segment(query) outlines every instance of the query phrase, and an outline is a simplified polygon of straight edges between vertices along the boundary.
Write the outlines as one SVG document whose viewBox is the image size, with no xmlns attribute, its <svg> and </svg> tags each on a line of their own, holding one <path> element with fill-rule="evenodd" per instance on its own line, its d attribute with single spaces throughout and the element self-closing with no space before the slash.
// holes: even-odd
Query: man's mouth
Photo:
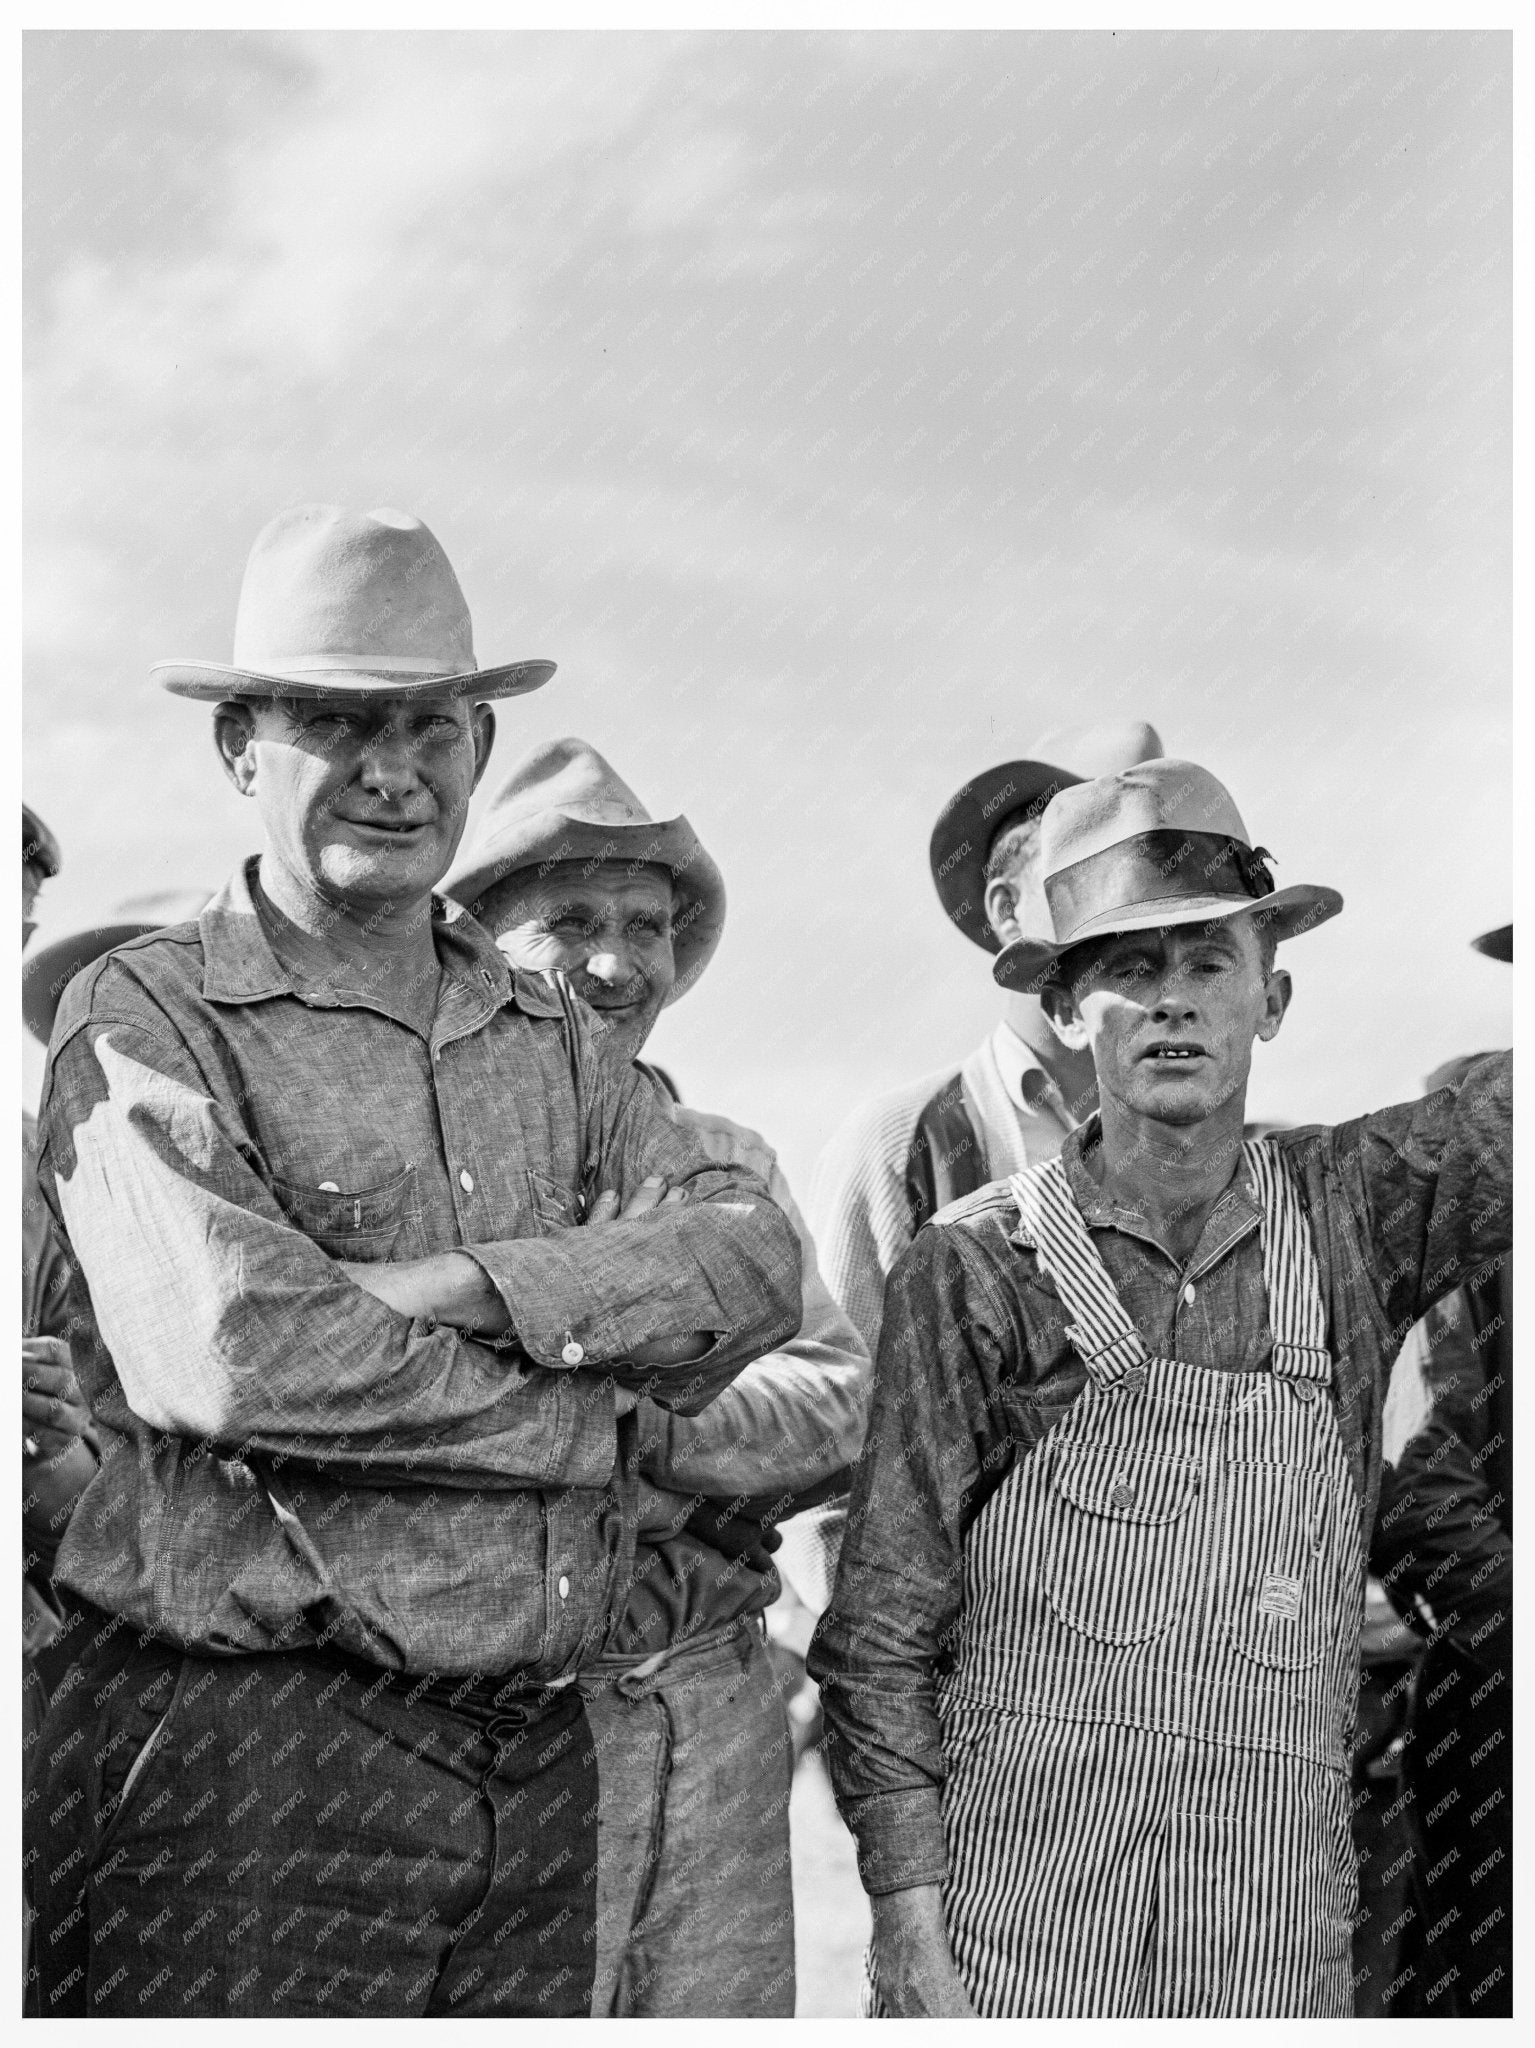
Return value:
<svg viewBox="0 0 1535 2048">
<path fill-rule="evenodd" d="M 1196 1044 L 1172 1041 L 1159 1041 L 1151 1046 L 1141 1057 L 1143 1061 L 1158 1064 L 1190 1064 L 1208 1057 L 1204 1048 Z"/>
<path fill-rule="evenodd" d="M 425 829 L 427 820 L 392 820 L 377 818 L 362 819 L 342 818 L 341 821 L 354 831 L 365 833 L 376 833 L 393 839 L 405 839 Z"/>
</svg>

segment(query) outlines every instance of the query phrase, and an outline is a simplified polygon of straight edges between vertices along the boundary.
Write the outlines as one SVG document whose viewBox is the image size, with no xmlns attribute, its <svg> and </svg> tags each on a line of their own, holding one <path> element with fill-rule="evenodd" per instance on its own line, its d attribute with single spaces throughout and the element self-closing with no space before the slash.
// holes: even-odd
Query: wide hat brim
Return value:
<svg viewBox="0 0 1535 2048">
<path fill-rule="evenodd" d="M 557 671 L 555 662 L 536 659 L 454 674 L 423 676 L 417 673 L 332 669 L 286 675 L 209 662 L 174 660 L 154 664 L 150 672 L 168 692 L 207 703 L 240 698 L 300 698 L 333 696 L 445 694 L 484 700 L 524 695 L 543 686 Z"/>
<path fill-rule="evenodd" d="M 991 847 L 1003 826 L 1017 821 L 1020 815 L 1040 815 L 1058 790 L 1084 780 L 1072 771 L 1038 760 L 1017 760 L 1000 764 L 973 778 L 951 799 L 932 830 L 929 855 L 931 873 L 943 908 L 956 927 L 976 945 L 996 954 L 1001 946 L 985 912 L 985 868 Z"/>
<path fill-rule="evenodd" d="M 27 956 L 22 965 L 22 1015 L 28 1032 L 41 1043 L 47 1046 L 62 997 L 73 976 L 107 953 L 161 927 L 154 923 L 138 920 L 97 925 L 65 936 Z"/>
<path fill-rule="evenodd" d="M 1344 906 L 1340 892 L 1322 885 L 1297 884 L 1249 899 L 1225 895 L 1168 897 L 1161 901 L 1100 913 L 1063 943 L 1023 937 L 1001 951 L 992 973 L 996 983 L 1012 991 L 1034 994 L 1064 977 L 1061 964 L 1069 953 L 1094 940 L 1130 932 L 1214 923 L 1238 916 L 1252 916 L 1282 940 L 1296 937 L 1339 914 Z"/>
<path fill-rule="evenodd" d="M 521 816 L 476 845 L 471 856 L 448 874 L 439 890 L 475 914 L 490 889 L 523 872 L 534 874 L 564 862 L 609 860 L 662 867 L 671 874 L 677 902 L 673 917 L 673 944 L 676 978 L 665 1002 L 668 1006 L 687 992 L 708 965 L 722 937 L 726 903 L 724 878 L 685 817 L 623 825 L 585 819 L 555 808 Z"/>
</svg>

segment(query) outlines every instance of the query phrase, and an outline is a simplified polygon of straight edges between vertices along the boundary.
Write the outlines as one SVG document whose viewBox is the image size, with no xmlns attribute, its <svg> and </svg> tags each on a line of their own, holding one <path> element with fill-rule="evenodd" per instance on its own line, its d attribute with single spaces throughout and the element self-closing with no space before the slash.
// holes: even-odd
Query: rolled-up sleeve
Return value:
<svg viewBox="0 0 1535 2048">
<path fill-rule="evenodd" d="M 595 1225 L 542 1237 L 465 1246 L 495 1286 L 525 1352 L 541 1364 L 620 1365 L 638 1347 L 660 1338 L 698 1332 L 714 1340 L 703 1358 L 667 1368 L 647 1368 L 646 1388 L 659 1404 L 687 1415 L 701 1410 L 751 1362 L 797 1334 L 801 1316 L 800 1252 L 794 1228 L 759 1177 L 742 1166 L 717 1166 L 676 1119 L 649 1079 L 628 1063 L 611 1062 L 585 1045 L 582 1051 L 590 1101 L 588 1131 L 600 1189 L 613 1189 L 626 1200 L 648 1176 L 661 1175 L 687 1199 L 638 1219 Z"/>
<path fill-rule="evenodd" d="M 857 1843 L 860 1875 L 870 1895 L 941 1881 L 947 1873 L 940 1805 L 944 1768 L 934 1690 L 937 1664 L 961 1605 L 962 1539 L 974 1493 L 1003 1435 L 992 1417 L 1011 1324 L 962 1228 L 928 1228 L 920 1232 L 889 1278 L 866 1447 L 857 1464 L 831 1607 L 816 1629 L 808 1661 L 826 1713 L 828 1761 L 839 1808 Z"/>
<path fill-rule="evenodd" d="M 418 1482 L 442 1472 L 492 1483 L 602 1486 L 612 1472 L 616 1449 L 613 1408 L 564 1375 L 538 1370 L 439 1327 L 401 1317 L 348 1279 L 339 1266 L 285 1218 L 229 1105 L 211 1093 L 183 1045 L 134 1018 L 93 1011 L 52 1053 L 43 1108 L 41 1176 L 88 1278 L 92 1308 L 128 1409 L 152 1427 L 247 1449 L 312 1454 L 365 1469 L 409 1457 Z"/>
<path fill-rule="evenodd" d="M 644 1414 L 639 1434 L 643 1472 L 659 1485 L 686 1493 L 698 1490 L 714 1498 L 797 1494 L 818 1486 L 851 1465 L 863 1443 L 873 1374 L 868 1353 L 850 1320 L 832 1299 L 818 1271 L 814 1244 L 775 1159 L 768 1174 L 769 1194 L 797 1231 L 802 1264 L 802 1317 L 799 1335 L 753 1363 L 697 1417 Z M 778 1505 L 780 1515 L 793 1506 L 790 1501 Z"/>
</svg>

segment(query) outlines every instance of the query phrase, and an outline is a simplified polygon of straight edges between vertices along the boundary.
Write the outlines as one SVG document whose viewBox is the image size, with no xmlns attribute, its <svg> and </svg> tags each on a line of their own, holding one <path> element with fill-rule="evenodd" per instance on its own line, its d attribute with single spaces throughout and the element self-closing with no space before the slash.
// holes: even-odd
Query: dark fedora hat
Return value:
<svg viewBox="0 0 1535 2048">
<path fill-rule="evenodd" d="M 468 606 L 445 551 L 422 521 L 388 507 L 359 515 L 330 504 L 302 504 L 279 513 L 258 535 L 248 559 L 236 617 L 232 664 L 177 659 L 158 663 L 151 672 L 174 694 L 209 702 L 246 697 L 443 693 L 486 699 L 522 694 L 540 687 L 554 674 L 554 662 L 534 660 L 476 668 Z"/>
<path fill-rule="evenodd" d="M 1140 720 L 1053 732 L 1038 743 L 1041 757 L 1003 762 L 966 782 L 944 807 L 930 837 L 930 867 L 939 898 L 952 923 L 973 943 L 995 954 L 1000 944 L 985 914 L 985 866 L 1000 833 L 1029 818 L 1040 816 L 1060 789 L 1161 755 L 1162 743 L 1154 728 Z"/>
<path fill-rule="evenodd" d="M 60 870 L 61 856 L 58 840 L 37 812 L 23 802 L 23 840 L 22 865 L 36 867 L 45 878 L 56 877 Z"/>
<path fill-rule="evenodd" d="M 172 925 L 195 921 L 214 892 L 206 888 L 155 892 L 127 898 L 118 905 L 109 921 L 70 932 L 28 956 L 23 968 L 22 1013 L 28 1032 L 46 1046 L 64 993 L 72 977 L 104 955 L 137 938 Z"/>
<path fill-rule="evenodd" d="M 1227 790 L 1211 773 L 1191 762 L 1164 758 L 1073 786 L 1044 812 L 1040 861 L 1055 933 L 1053 939 L 1020 938 L 1002 951 L 993 978 L 1007 988 L 1035 992 L 1059 976 L 1062 957 L 1091 939 L 1251 915 L 1282 939 L 1294 937 L 1339 913 L 1343 901 L 1337 890 L 1301 883 L 1277 890 Z"/>
</svg>

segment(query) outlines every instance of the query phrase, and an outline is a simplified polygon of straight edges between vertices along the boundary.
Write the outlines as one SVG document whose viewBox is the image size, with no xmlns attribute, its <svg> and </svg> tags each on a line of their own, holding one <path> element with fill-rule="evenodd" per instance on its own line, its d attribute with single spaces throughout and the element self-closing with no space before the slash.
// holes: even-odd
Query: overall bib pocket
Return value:
<svg viewBox="0 0 1535 2048">
<path fill-rule="evenodd" d="M 1321 1561 L 1328 1546 L 1329 1487 L 1324 1472 L 1275 1464 L 1239 1461 L 1226 1468 L 1233 1530 L 1242 1532 L 1240 1551 L 1233 1543 L 1234 1575 L 1228 1632 L 1236 1650 L 1255 1664 L 1271 1670 L 1296 1671 L 1318 1664 L 1326 1652 L 1329 1632 L 1327 1590 L 1322 1582 Z"/>
<path fill-rule="evenodd" d="M 1120 1646 L 1143 1643 L 1167 1631 L 1182 1610 L 1189 1595 L 1190 1544 L 1198 1519 L 1190 1513 L 1199 1491 L 1199 1467 L 1187 1461 L 1144 1456 L 1110 1448 L 1059 1448 L 1052 1454 L 1047 1443 L 1038 1455 L 1049 1460 L 1042 1551 L 1042 1577 L 1050 1606 L 1061 1622 L 1098 1643 Z"/>
</svg>

